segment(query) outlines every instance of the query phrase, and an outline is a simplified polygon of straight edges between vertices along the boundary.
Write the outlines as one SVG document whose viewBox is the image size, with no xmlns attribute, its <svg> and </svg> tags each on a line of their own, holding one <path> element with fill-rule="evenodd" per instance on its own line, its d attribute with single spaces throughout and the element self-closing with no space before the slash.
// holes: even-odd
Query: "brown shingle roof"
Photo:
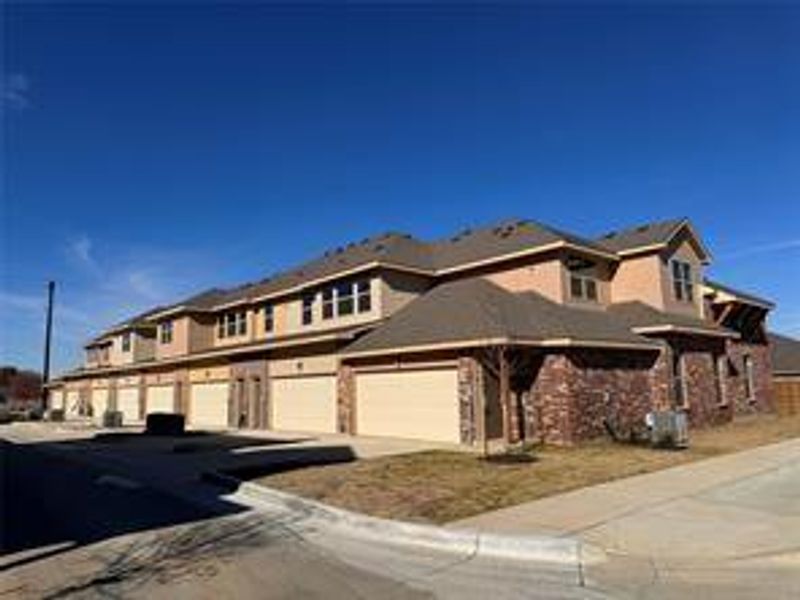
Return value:
<svg viewBox="0 0 800 600">
<path fill-rule="evenodd" d="M 607 312 L 634 328 L 645 327 L 672 327 L 706 332 L 712 335 L 737 335 L 733 331 L 697 317 L 685 315 L 662 312 L 648 305 L 638 301 L 633 301 L 622 303 L 612 304 L 607 308 Z"/>
<path fill-rule="evenodd" d="M 530 220 L 511 219 L 473 230 L 467 229 L 450 238 L 437 241 L 431 244 L 434 263 L 437 269 L 448 269 L 513 253 L 529 250 L 559 242 L 565 242 L 607 254 L 608 250 L 591 241 Z"/>
<path fill-rule="evenodd" d="M 652 342 L 631 332 L 625 324 L 598 310 L 573 308 L 557 304 L 535 293 L 514 294 L 482 278 L 472 278 L 443 284 L 411 302 L 391 317 L 385 323 L 346 348 L 346 354 L 355 354 L 398 350 L 444 344 L 452 345 L 503 340 L 536 343 L 546 342 L 561 343 L 565 341 L 614 345 L 621 344 L 649 347 L 656 347 Z"/>
<path fill-rule="evenodd" d="M 778 374 L 800 374 L 800 341 L 787 336 L 771 333 L 769 339 L 771 346 L 771 360 L 773 373 Z"/>
<path fill-rule="evenodd" d="M 685 219 L 675 219 L 645 224 L 630 228 L 605 234 L 595 241 L 608 251 L 620 252 L 668 242 L 680 227 L 689 222 Z"/>
</svg>

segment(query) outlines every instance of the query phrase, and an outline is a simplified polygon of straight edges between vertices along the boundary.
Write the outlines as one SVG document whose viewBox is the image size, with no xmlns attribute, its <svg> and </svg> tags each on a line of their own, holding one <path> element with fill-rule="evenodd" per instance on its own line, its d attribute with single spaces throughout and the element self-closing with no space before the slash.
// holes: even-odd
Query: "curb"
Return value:
<svg viewBox="0 0 800 600">
<path fill-rule="evenodd" d="M 581 567 L 586 564 L 595 564 L 606 561 L 606 555 L 601 549 L 587 545 L 575 538 L 548 536 L 516 536 L 461 529 L 447 529 L 431 525 L 412 523 L 374 517 L 350 511 L 249 482 L 218 472 L 206 472 L 202 476 L 203 480 L 240 494 L 264 508 L 300 516 L 308 525 L 319 525 L 342 530 L 355 537 L 440 551 L 458 552 L 486 557 L 532 561 Z"/>
</svg>

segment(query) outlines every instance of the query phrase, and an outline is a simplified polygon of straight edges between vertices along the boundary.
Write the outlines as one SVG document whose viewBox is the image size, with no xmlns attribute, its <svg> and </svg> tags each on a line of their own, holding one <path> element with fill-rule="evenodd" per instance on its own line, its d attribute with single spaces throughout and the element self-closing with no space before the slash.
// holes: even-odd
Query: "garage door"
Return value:
<svg viewBox="0 0 800 600">
<path fill-rule="evenodd" d="M 174 386 L 170 384 L 171 385 L 152 386 L 147 389 L 146 408 L 146 414 L 157 412 L 164 413 L 171 413 L 175 412 L 174 407 Z"/>
<path fill-rule="evenodd" d="M 127 388 L 120 388 L 117 393 L 117 410 L 123 413 L 123 424 L 137 423 L 141 421 L 139 410 L 139 387 L 129 387 Z"/>
<path fill-rule="evenodd" d="M 272 383 L 272 394 L 270 399 L 272 406 L 272 423 L 274 429 L 315 432 L 335 432 L 337 419 L 336 398 L 336 376 L 323 375 L 296 378 L 274 379 Z"/>
<path fill-rule="evenodd" d="M 108 389 L 93 389 L 91 395 L 91 401 L 93 420 L 98 423 L 102 423 L 103 416 L 108 406 L 108 399 L 109 393 Z"/>
<path fill-rule="evenodd" d="M 55 390 L 50 393 L 50 408 L 54 410 L 64 409 L 64 394 L 63 390 Z"/>
<path fill-rule="evenodd" d="M 80 393 L 77 391 L 69 391 L 66 395 L 66 404 L 65 410 L 66 416 L 70 417 L 74 417 L 80 415 Z"/>
<path fill-rule="evenodd" d="M 228 427 L 228 407 L 229 383 L 213 383 L 191 384 L 191 404 L 189 412 L 189 422 L 192 426 L 206 428 L 223 428 Z"/>
<path fill-rule="evenodd" d="M 453 369 L 443 369 L 382 373 L 362 373 L 356 375 L 356 434 L 406 438 L 458 443 L 460 439 L 459 427 L 457 371 Z"/>
</svg>

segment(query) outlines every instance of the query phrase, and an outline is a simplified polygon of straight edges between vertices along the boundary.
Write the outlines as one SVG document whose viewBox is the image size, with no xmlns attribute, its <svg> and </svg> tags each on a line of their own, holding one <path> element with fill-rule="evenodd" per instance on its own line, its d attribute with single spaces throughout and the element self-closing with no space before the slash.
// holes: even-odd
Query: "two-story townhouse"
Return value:
<svg viewBox="0 0 800 600">
<path fill-rule="evenodd" d="M 428 243 L 403 234 L 389 233 L 330 251 L 317 259 L 277 276 L 230 290 L 215 289 L 130 320 L 153 337 L 150 352 L 123 362 L 112 347 L 108 361 L 88 352 L 85 368 L 65 375 L 58 383 L 71 393 L 107 382 L 107 403 L 135 422 L 151 411 L 180 411 L 195 427 L 246 427 L 418 438 L 472 444 L 495 438 L 513 442 L 524 438 L 566 444 L 614 430 L 625 436 L 641 430 L 649 410 L 674 407 L 687 411 L 694 426 L 727 421 L 740 412 L 770 409 L 769 362 L 763 322 L 772 304 L 707 281 L 704 272 L 711 255 L 687 219 L 653 223 L 590 240 L 531 221 L 513 220 Z M 115 328 L 99 338 L 103 343 L 124 331 Z"/>
</svg>

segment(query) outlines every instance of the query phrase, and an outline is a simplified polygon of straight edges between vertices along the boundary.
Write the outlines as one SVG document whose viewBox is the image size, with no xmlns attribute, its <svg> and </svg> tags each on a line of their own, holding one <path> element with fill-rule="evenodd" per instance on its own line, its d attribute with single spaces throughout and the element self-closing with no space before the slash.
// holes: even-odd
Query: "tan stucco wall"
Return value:
<svg viewBox="0 0 800 600">
<path fill-rule="evenodd" d="M 379 298 L 376 304 L 380 304 L 381 316 L 389 316 L 404 307 L 408 302 L 412 301 L 431 287 L 430 278 L 409 273 L 390 271 L 382 271 L 378 288 Z"/>
<path fill-rule="evenodd" d="M 338 362 L 336 355 L 332 354 L 319 354 L 287 359 L 273 360 L 269 361 L 269 372 L 271 377 L 279 377 L 324 374 L 335 374 Z"/>
<path fill-rule="evenodd" d="M 703 264 L 694 247 L 687 239 L 679 239 L 662 254 L 661 271 L 664 310 L 670 312 L 698 316 L 702 316 L 703 312 L 702 291 L 701 286 L 704 276 Z M 673 288 L 670 261 L 674 258 L 687 262 L 691 264 L 694 287 L 693 302 L 679 301 L 675 298 Z"/>
<path fill-rule="evenodd" d="M 642 302 L 660 310 L 664 310 L 664 297 L 662 288 L 661 265 L 660 257 L 656 254 L 652 254 L 621 260 L 611 282 L 611 301 L 615 303 L 638 301 Z"/>
<path fill-rule="evenodd" d="M 557 257 L 551 257 L 543 261 L 537 261 L 537 257 L 530 257 L 528 264 L 515 264 L 511 266 L 505 266 L 484 274 L 484 277 L 499 286 L 512 292 L 534 291 L 556 302 L 562 303 L 565 297 L 564 270 L 561 260 Z"/>
<path fill-rule="evenodd" d="M 230 366 L 224 366 L 207 367 L 189 370 L 189 381 L 192 383 L 199 383 L 211 381 L 227 381 L 230 377 Z"/>
<path fill-rule="evenodd" d="M 173 326 L 172 339 L 171 343 L 165 344 L 161 342 L 159 332 L 156 339 L 156 349 L 155 354 L 157 359 L 161 359 L 184 355 L 188 352 L 189 344 L 189 323 L 190 317 L 184 316 L 172 319 Z"/>
</svg>

